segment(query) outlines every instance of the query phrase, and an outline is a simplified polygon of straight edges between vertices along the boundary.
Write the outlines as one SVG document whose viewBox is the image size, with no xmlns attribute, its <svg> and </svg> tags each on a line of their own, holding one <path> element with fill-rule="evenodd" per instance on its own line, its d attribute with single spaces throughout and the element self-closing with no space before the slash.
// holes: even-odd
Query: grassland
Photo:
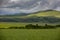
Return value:
<svg viewBox="0 0 60 40">
<path fill-rule="evenodd" d="M 60 18 L 60 11 L 50 10 L 52 11 L 46 10 L 48 11 L 41 11 L 34 13 L 29 14 L 22 16 L 20 16 L 21 14 L 16 15 L 18 14 L 6 16 L 5 15 L 1 16 L 0 17 L 1 18 L 24 18 L 35 17 L 39 17 L 43 16 L 44 17 L 48 16 L 52 16 Z"/>
<path fill-rule="evenodd" d="M 39 17 L 43 16 L 43 17 L 47 16 L 51 16 L 58 17 L 60 18 L 60 12 L 58 11 L 45 11 L 43 12 L 39 12 L 32 14 L 28 15 L 28 17 L 35 16 Z"/>
<path fill-rule="evenodd" d="M 13 27 L 17 27 L 24 26 L 29 23 L 25 23 L 13 22 L 0 22 L 0 28 L 4 28 Z"/>
<path fill-rule="evenodd" d="M 58 29 L 0 29 L 0 40 L 60 40 L 60 28 L 56 28 Z"/>
<path fill-rule="evenodd" d="M 0 29 L 0 40 L 60 40 L 60 28 L 55 28 L 57 29 Z M 26 16 L 4 16 L 0 17 L 1 18 L 24 18 L 34 17 L 38 16 L 36 17 L 47 16 L 52 16 L 59 17 L 60 19 L 60 12 L 54 11 L 50 11 L 46 12 L 39 12 L 34 14 L 30 14 Z M 27 24 L 35 24 L 44 25 L 46 23 L 28 23 L 14 22 L 0 22 L 0 28 L 4 28 L 13 27 L 18 27 L 25 26 Z M 55 24 L 54 23 L 54 25 L 55 25 Z"/>
<path fill-rule="evenodd" d="M 19 27 L 24 26 L 28 24 L 37 24 L 35 23 L 27 23 L 15 22 L 0 22 L 0 28 L 4 28 L 13 27 Z M 38 22 L 38 24 L 39 24 L 39 23 Z M 42 24 L 41 23 L 41 25 L 42 25 Z"/>
<path fill-rule="evenodd" d="M 32 23 L 27 23 L 15 22 L 0 22 L 0 28 L 4 28 L 13 27 L 22 27 L 28 24 L 32 24 L 36 25 L 36 24 L 45 26 L 46 23 L 40 23 L 36 22 Z M 48 24 L 51 25 L 56 25 L 56 23 L 54 24 Z"/>
</svg>

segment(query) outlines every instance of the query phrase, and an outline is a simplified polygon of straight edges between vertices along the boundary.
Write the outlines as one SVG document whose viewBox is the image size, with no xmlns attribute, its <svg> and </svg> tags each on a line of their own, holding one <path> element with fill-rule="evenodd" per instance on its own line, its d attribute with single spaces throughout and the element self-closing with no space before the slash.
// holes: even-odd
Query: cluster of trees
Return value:
<svg viewBox="0 0 60 40">
<path fill-rule="evenodd" d="M 59 27 L 60 27 L 60 25 L 56 25 L 54 26 L 45 24 L 44 26 L 41 26 L 37 24 L 35 25 L 31 24 L 27 24 L 29 25 L 25 25 L 24 27 L 11 27 L 7 28 L 8 29 L 53 29 Z M 6 28 L 0 28 L 1 29 L 6 29 Z"/>
<path fill-rule="evenodd" d="M 7 17 L 3 18 L 0 18 L 0 22 L 27 22 L 28 23 L 35 22 L 48 23 L 60 23 L 60 18 L 53 17 L 51 16 L 45 17 L 41 17 L 31 16 L 33 17 L 25 18 L 5 18 Z"/>
<path fill-rule="evenodd" d="M 51 29 L 55 28 L 60 27 L 60 25 L 56 25 L 54 26 L 45 24 L 45 26 L 40 26 L 37 24 L 35 25 L 31 24 L 27 24 L 29 25 L 25 25 L 25 27 L 9 27 L 9 29 Z"/>
</svg>

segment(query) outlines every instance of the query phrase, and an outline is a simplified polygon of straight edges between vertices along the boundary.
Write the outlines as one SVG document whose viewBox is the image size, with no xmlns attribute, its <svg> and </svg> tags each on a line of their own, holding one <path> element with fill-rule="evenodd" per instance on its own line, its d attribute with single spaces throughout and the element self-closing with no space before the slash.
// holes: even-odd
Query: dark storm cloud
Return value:
<svg viewBox="0 0 60 40">
<path fill-rule="evenodd" d="M 40 8 L 45 7 L 47 6 L 48 7 L 49 6 L 49 8 L 55 8 L 56 7 L 56 4 L 58 7 L 59 5 L 57 5 L 58 4 L 57 0 L 19 0 L 19 1 L 13 1 L 12 3 L 11 0 L 0 0 L 0 7 L 5 7 L 5 8 L 16 8 L 16 7 L 19 7 L 20 9 L 30 9 L 36 7 L 38 5 L 40 6 Z M 40 2 L 41 1 L 41 4 L 38 4 L 38 2 Z M 51 4 L 51 3 L 53 3 Z M 52 4 L 54 4 L 52 5 Z M 58 0 L 59 1 L 59 0 Z M 57 2 L 57 3 L 56 2 Z"/>
<path fill-rule="evenodd" d="M 12 8 L 19 7 L 22 9 L 31 8 L 35 7 L 37 4 L 35 3 L 41 0 L 32 0 L 26 1 L 28 0 L 24 1 L 20 1 L 14 2 L 10 2 L 10 0 L 3 0 L 2 5 L 2 7 Z"/>
<path fill-rule="evenodd" d="M 60 0 L 0 0 L 0 10 L 9 11 L 11 10 L 12 13 L 12 11 L 15 12 L 24 12 L 27 13 L 25 12 L 29 13 L 38 11 L 50 9 L 55 9 L 59 10 L 57 8 L 59 7 L 60 9 Z"/>
<path fill-rule="evenodd" d="M 0 0 L 0 6 L 2 4 L 3 0 Z"/>
</svg>

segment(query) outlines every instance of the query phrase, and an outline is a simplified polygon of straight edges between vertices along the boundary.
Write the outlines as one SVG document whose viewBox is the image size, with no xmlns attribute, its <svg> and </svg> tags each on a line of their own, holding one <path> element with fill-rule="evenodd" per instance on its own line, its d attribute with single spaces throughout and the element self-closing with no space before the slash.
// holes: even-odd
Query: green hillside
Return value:
<svg viewBox="0 0 60 40">
<path fill-rule="evenodd" d="M 45 11 L 41 11 L 34 13 L 27 14 L 21 13 L 20 15 L 20 13 L 12 15 L 5 15 L 1 16 L 0 14 L 0 18 L 3 18 L 1 17 L 6 18 L 25 18 L 29 17 L 27 18 L 32 17 L 39 17 L 44 16 L 42 17 L 50 16 L 59 17 L 60 19 L 60 11 L 51 10 L 47 10 Z"/>
<path fill-rule="evenodd" d="M 28 17 L 33 17 L 34 16 L 39 17 L 44 16 L 42 17 L 50 16 L 59 17 L 60 19 L 60 12 L 58 11 L 41 11 L 43 12 L 38 12 L 25 16 Z"/>
<path fill-rule="evenodd" d="M 29 22 L 27 23 L 34 22 L 47 23 L 60 23 L 60 12 L 58 11 L 54 11 L 56 10 L 52 11 L 54 10 L 49 10 L 45 11 L 40 11 L 35 13 L 25 14 L 20 14 L 10 15 L 6 15 L 0 16 L 0 22 Z M 22 16 L 21 17 L 21 15 L 22 15 Z"/>
</svg>

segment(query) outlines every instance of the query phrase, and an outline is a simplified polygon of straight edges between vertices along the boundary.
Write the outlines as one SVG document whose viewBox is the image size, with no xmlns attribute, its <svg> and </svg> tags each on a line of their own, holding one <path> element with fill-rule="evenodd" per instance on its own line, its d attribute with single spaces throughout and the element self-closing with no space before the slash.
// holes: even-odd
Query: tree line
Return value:
<svg viewBox="0 0 60 40">
<path fill-rule="evenodd" d="M 28 24 L 22 27 L 8 27 L 7 29 L 53 29 L 59 27 L 60 27 L 60 25 L 54 25 L 54 26 L 46 24 L 43 26 L 36 24 L 37 25 L 30 24 Z M 0 28 L 0 29 L 4 29 L 6 28 Z"/>
</svg>

